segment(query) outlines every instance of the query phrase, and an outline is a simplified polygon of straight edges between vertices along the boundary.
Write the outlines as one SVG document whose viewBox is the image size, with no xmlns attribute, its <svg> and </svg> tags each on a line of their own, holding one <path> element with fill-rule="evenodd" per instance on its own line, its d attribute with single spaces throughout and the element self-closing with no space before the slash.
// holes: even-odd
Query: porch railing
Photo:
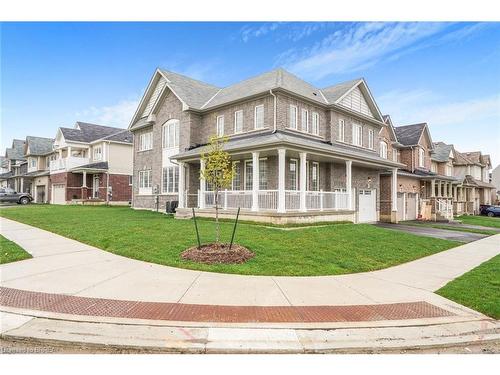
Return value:
<svg viewBox="0 0 500 375">
<path fill-rule="evenodd" d="M 306 194 L 306 210 L 340 210 L 349 208 L 349 195 L 347 192 L 343 191 L 323 192 L 325 191 L 307 191 Z"/>
<path fill-rule="evenodd" d="M 436 212 L 442 215 L 448 219 L 453 219 L 453 208 L 452 204 L 450 200 L 442 199 L 437 199 L 436 202 Z"/>
</svg>

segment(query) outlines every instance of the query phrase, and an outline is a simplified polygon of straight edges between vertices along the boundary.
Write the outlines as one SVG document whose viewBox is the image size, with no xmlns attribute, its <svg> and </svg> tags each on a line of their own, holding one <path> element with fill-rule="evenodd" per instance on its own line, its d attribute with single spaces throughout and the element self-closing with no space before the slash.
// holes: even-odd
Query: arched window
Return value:
<svg viewBox="0 0 500 375">
<path fill-rule="evenodd" d="M 162 142 L 163 148 L 175 148 L 179 147 L 179 120 L 175 119 L 171 119 L 166 122 L 163 126 L 162 131 Z"/>
<path fill-rule="evenodd" d="M 380 157 L 387 159 L 387 143 L 385 141 L 381 141 L 380 144 Z"/>
</svg>

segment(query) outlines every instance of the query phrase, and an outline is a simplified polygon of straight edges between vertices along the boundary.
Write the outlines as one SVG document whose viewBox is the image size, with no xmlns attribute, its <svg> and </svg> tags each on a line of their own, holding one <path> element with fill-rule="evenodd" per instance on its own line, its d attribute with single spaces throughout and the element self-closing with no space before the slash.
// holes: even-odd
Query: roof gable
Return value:
<svg viewBox="0 0 500 375">
<path fill-rule="evenodd" d="M 26 142 L 25 155 L 44 155 L 53 152 L 53 146 L 54 140 L 50 138 L 39 137 L 31 136 L 26 136 Z"/>
<path fill-rule="evenodd" d="M 60 131 L 65 140 L 68 141 L 88 143 L 116 133 L 124 131 L 125 129 L 94 124 L 81 122 L 77 122 L 74 128 L 65 128 L 63 127 L 59 128 Z"/>
<path fill-rule="evenodd" d="M 426 123 L 421 123 L 419 124 L 415 124 L 400 126 L 394 128 L 398 142 L 405 146 L 416 146 L 421 144 L 423 135 L 425 134 L 427 138 L 430 149 L 433 149 L 433 143 Z"/>
</svg>

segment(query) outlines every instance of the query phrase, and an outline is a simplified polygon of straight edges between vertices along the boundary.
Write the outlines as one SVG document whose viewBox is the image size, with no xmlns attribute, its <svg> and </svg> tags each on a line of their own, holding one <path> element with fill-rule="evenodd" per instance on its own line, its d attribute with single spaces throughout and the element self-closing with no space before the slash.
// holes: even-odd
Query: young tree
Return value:
<svg viewBox="0 0 500 375">
<path fill-rule="evenodd" d="M 210 142 L 208 146 L 208 151 L 201 156 L 205 164 L 205 169 L 201 171 L 201 177 L 209 184 L 213 187 L 215 204 L 216 218 L 216 244 L 220 243 L 219 205 L 220 192 L 231 185 L 234 175 L 234 166 L 231 160 L 229 153 L 223 150 L 223 145 L 227 142 L 227 138 L 214 136 L 210 138 Z"/>
</svg>

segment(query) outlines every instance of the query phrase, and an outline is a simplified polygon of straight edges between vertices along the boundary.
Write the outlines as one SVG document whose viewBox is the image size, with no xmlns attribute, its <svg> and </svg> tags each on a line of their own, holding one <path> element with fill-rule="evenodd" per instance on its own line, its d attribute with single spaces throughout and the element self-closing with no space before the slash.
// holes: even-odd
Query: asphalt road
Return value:
<svg viewBox="0 0 500 375">
<path fill-rule="evenodd" d="M 463 242 L 466 243 L 471 242 L 487 237 L 487 235 L 475 233 L 466 232 L 462 232 L 454 230 L 448 230 L 429 227 L 423 226 L 419 226 L 399 224 L 385 223 L 378 223 L 373 225 L 385 228 L 414 234 L 419 235 L 450 240 Z"/>
</svg>

